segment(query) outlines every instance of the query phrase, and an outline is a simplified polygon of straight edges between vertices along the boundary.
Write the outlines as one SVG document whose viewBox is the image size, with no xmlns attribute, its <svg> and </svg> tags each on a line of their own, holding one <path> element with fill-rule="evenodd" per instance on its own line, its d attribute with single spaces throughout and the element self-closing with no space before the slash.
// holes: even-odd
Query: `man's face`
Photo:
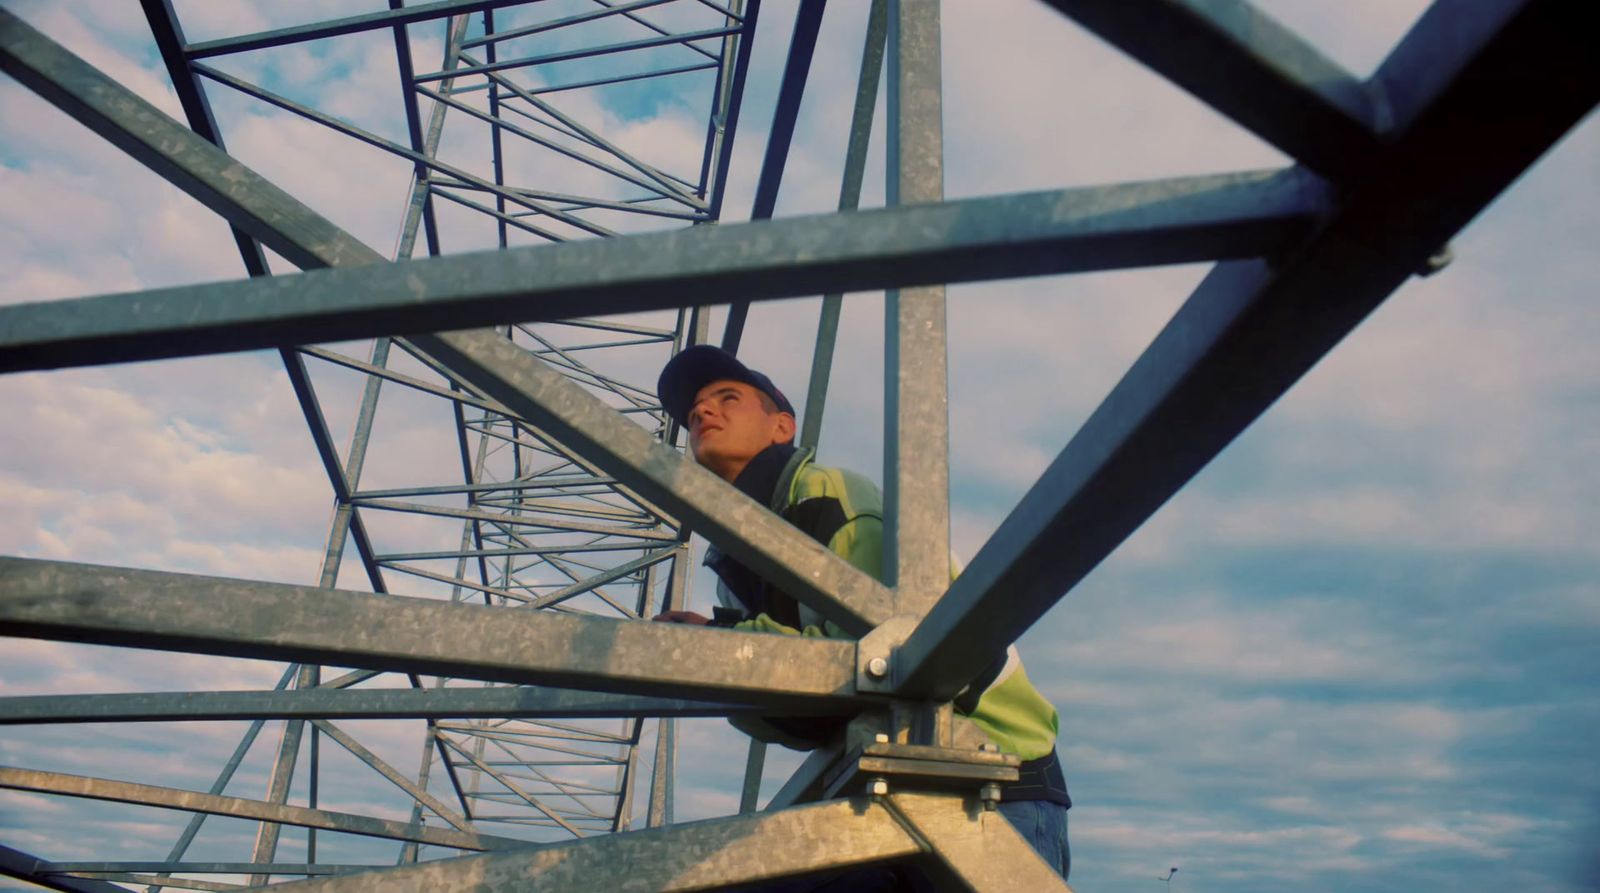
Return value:
<svg viewBox="0 0 1600 893">
<path fill-rule="evenodd" d="M 698 463 L 730 481 L 758 454 L 772 444 L 789 441 L 794 435 L 794 419 L 790 414 L 769 411 L 764 404 L 760 392 L 748 383 L 718 379 L 698 391 L 687 417 L 690 448 Z"/>
</svg>

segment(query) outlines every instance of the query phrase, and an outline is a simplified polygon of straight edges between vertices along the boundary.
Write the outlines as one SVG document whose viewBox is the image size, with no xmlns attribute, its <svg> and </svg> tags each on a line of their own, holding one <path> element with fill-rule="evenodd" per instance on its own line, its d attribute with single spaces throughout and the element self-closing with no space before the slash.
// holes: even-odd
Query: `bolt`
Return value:
<svg viewBox="0 0 1600 893">
<path fill-rule="evenodd" d="M 889 792 L 889 786 L 887 780 L 880 777 L 870 779 L 867 785 L 867 792 L 874 796 L 887 796 Z"/>
<path fill-rule="evenodd" d="M 888 734 L 881 732 L 875 734 L 874 739 L 876 744 L 887 744 L 890 742 L 890 738 Z"/>
<path fill-rule="evenodd" d="M 1417 275 L 1424 277 L 1430 276 L 1443 270 L 1454 260 L 1453 246 L 1446 244 L 1425 260 L 1423 264 L 1417 271 Z"/>
<path fill-rule="evenodd" d="M 887 676 L 889 667 L 887 660 L 882 657 L 872 657 L 867 664 L 867 671 L 870 676 L 876 679 L 881 679 Z"/>
<path fill-rule="evenodd" d="M 987 742 L 980 745 L 980 751 L 986 753 L 998 753 L 1000 749 L 997 744 Z"/>
<path fill-rule="evenodd" d="M 980 788 L 979 796 L 986 811 L 994 811 L 1001 798 L 1001 788 L 999 784 L 991 782 L 984 785 Z"/>
</svg>

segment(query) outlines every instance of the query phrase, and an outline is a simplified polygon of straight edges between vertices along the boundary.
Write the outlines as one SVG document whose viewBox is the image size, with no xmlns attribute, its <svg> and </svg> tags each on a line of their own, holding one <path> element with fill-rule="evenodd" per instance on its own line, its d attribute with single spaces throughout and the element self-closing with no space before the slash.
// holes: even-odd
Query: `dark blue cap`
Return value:
<svg viewBox="0 0 1600 893">
<path fill-rule="evenodd" d="M 658 394 L 668 415 L 681 425 L 687 426 L 687 416 L 699 391 L 708 384 L 721 380 L 731 380 L 746 383 L 769 396 L 780 411 L 795 415 L 794 408 L 782 391 L 776 387 L 768 376 L 747 367 L 731 354 L 715 345 L 703 344 L 685 349 L 672 358 L 663 369 L 658 380 Z"/>
</svg>

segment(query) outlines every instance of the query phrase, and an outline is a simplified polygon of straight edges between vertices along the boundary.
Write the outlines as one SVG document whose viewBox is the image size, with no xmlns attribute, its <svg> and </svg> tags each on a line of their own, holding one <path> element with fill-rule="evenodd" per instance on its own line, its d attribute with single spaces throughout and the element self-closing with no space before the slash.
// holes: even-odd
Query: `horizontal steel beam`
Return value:
<svg viewBox="0 0 1600 893">
<path fill-rule="evenodd" d="M 468 77 L 510 70 L 660 47 L 702 40 L 710 40 L 743 32 L 743 26 L 733 26 L 681 33 L 673 33 L 615 44 L 577 48 L 478 65 L 470 64 L 454 69 L 417 75 L 413 80 L 417 85 L 455 77 Z"/>
<path fill-rule="evenodd" d="M 322 863 L 276 863 L 179 861 L 157 862 L 122 861 L 70 862 L 61 861 L 46 863 L 50 871 L 90 874 L 134 872 L 139 873 L 235 874 L 263 873 L 273 875 L 304 875 L 308 876 L 347 873 L 369 870 L 388 866 L 374 865 Z"/>
<path fill-rule="evenodd" d="M 529 527 L 558 532 L 578 532 L 594 534 L 599 536 L 638 540 L 635 547 L 643 549 L 659 546 L 661 541 L 677 540 L 677 532 L 647 527 L 640 523 L 597 524 L 557 517 L 534 515 L 528 511 L 532 506 L 516 504 L 517 511 L 494 512 L 378 499 L 364 499 L 358 504 L 369 509 L 484 522 L 509 527 Z"/>
<path fill-rule="evenodd" d="M 101 880 L 66 877 L 50 874 L 53 870 L 52 863 L 29 854 L 0 844 L 0 876 L 11 876 L 42 888 L 73 893 L 126 893 L 126 889 Z"/>
<path fill-rule="evenodd" d="M 1238 262 L 1217 265 L 1000 526 L 892 660 L 895 687 L 902 694 L 948 698 L 980 673 L 995 652 L 1013 642 L 1262 413 L 1600 100 L 1600 58 L 1586 42 L 1586 4 L 1547 0 L 1442 0 L 1421 20 L 1380 69 L 1375 79 L 1394 100 L 1397 130 L 1379 171 L 1344 191 L 1342 206 L 1313 238 L 1284 263 Z"/>
<path fill-rule="evenodd" d="M 515 248 L 389 264 L 0 307 L 0 371 L 88 365 L 470 327 L 514 320 L 557 320 L 570 315 L 623 313 L 744 299 L 759 300 L 932 283 L 984 280 L 1273 254 L 1294 243 L 1327 204 L 1327 193 L 1316 177 L 1292 171 L 1265 171 L 1070 189 Z"/>
<path fill-rule="evenodd" d="M 288 691 L 234 691 L 22 696 L 0 699 L 0 725 L 74 723 L 269 719 L 275 718 L 378 719 L 427 718 L 593 718 L 667 716 L 722 716 L 754 709 L 719 703 L 534 687 L 335 690 L 317 688 Z"/>
<path fill-rule="evenodd" d="M 190 44 L 183 49 L 190 59 L 206 58 L 364 32 L 526 3 L 529 0 L 437 0 L 404 8 L 387 10 L 262 32 Z"/>
<path fill-rule="evenodd" d="M 371 891 L 501 890 L 534 889 L 547 893 L 623 889 L 683 893 L 906 858 L 923 852 L 918 840 L 881 803 L 864 800 L 838 800 L 780 811 L 697 822 L 536 847 L 502 857 L 445 859 L 357 875 L 338 876 L 276 885 L 285 893 L 351 893 Z M 946 812 L 961 811 L 960 797 L 945 797 Z"/>
<path fill-rule="evenodd" d="M 179 877 L 135 874 L 136 873 L 105 873 L 96 876 L 92 879 L 134 884 L 143 886 L 149 891 L 164 889 L 196 890 L 210 893 L 234 893 L 248 888 L 244 885 Z"/>
<path fill-rule="evenodd" d="M 361 500 L 410 497 L 433 495 L 452 495 L 469 493 L 482 494 L 501 492 L 514 494 L 532 490 L 585 487 L 614 483 L 609 479 L 592 477 L 588 475 L 571 475 L 561 476 L 546 476 L 473 484 L 461 483 L 419 486 L 389 489 L 359 489 L 352 494 L 352 501 L 359 503 Z M 496 497 L 480 496 L 479 501 Z M 498 498 L 515 498 L 510 495 Z"/>
<path fill-rule="evenodd" d="M 469 850 L 507 849 L 527 846 L 526 841 L 474 833 L 469 833 L 330 811 L 109 779 L 0 766 L 0 788 L 159 807 L 284 824 Z"/>
<path fill-rule="evenodd" d="M 554 19 L 486 34 L 464 42 L 462 48 L 467 49 L 525 37 L 618 15 L 627 15 L 651 7 L 661 5 L 673 0 L 632 0 L 630 2 L 615 6 L 603 4 L 598 8 Z"/>
<path fill-rule="evenodd" d="M 847 711 L 855 702 L 856 653 L 855 642 L 767 635 L 684 625 L 621 621 L 584 615 L 526 611 L 281 584 L 17 558 L 0 558 L 0 628 L 16 636 L 428 674 L 450 677 L 721 700 L 775 707 L 829 702 Z"/>
<path fill-rule="evenodd" d="M 893 595 L 879 583 L 741 492 L 627 419 L 587 390 L 567 379 L 556 369 L 489 330 L 416 336 L 418 345 L 450 365 L 466 381 L 586 456 L 604 471 L 656 504 L 794 597 L 824 613 L 847 630 L 861 636 L 892 614 Z"/>
<path fill-rule="evenodd" d="M 1341 179 L 1357 171 L 1378 153 L 1381 132 L 1380 106 L 1359 80 L 1304 40 L 1244 0 L 1044 0 L 1053 7 L 1310 168 L 1326 176 Z"/>
</svg>

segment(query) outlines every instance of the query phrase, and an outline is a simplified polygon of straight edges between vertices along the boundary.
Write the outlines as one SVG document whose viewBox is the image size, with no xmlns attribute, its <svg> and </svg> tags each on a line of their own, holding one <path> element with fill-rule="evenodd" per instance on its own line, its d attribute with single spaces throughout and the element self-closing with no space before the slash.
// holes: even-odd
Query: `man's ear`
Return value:
<svg viewBox="0 0 1600 893">
<path fill-rule="evenodd" d="M 795 436 L 797 427 L 795 418 L 792 414 L 784 412 L 775 413 L 777 420 L 777 426 L 774 431 L 774 443 L 791 443 Z"/>
</svg>

